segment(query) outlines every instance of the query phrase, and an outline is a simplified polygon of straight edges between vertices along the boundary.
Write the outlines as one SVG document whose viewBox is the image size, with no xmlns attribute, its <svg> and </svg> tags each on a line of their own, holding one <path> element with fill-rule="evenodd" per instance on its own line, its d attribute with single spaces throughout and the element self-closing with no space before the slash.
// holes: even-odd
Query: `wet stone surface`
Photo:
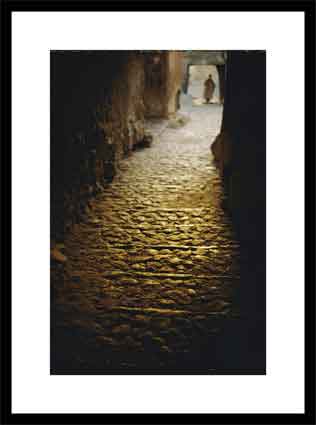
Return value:
<svg viewBox="0 0 316 425">
<path fill-rule="evenodd" d="M 88 216 L 68 234 L 61 250 L 67 261 L 52 261 L 52 373 L 120 373 L 194 371 L 209 373 L 217 368 L 217 360 L 220 353 L 218 342 L 223 331 L 238 315 L 238 307 L 234 301 L 239 282 L 239 248 L 229 218 L 221 207 L 223 193 L 218 173 L 212 162 L 210 144 L 219 131 L 222 109 L 217 105 L 195 107 L 189 113 L 189 122 L 181 128 L 171 128 L 165 125 L 163 131 L 157 131 L 151 148 L 137 151 L 123 162 L 119 173 L 111 185 L 94 200 Z"/>
</svg>

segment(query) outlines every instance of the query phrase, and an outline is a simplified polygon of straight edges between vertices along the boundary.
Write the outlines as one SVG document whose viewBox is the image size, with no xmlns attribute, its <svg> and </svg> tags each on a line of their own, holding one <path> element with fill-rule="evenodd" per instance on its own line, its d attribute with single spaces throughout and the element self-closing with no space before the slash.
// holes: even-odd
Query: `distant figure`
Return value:
<svg viewBox="0 0 316 425">
<path fill-rule="evenodd" d="M 208 103 L 209 103 L 213 96 L 215 88 L 215 84 L 212 78 L 212 77 L 211 73 L 206 81 L 205 80 L 204 87 L 204 98 L 207 104 Z"/>
</svg>

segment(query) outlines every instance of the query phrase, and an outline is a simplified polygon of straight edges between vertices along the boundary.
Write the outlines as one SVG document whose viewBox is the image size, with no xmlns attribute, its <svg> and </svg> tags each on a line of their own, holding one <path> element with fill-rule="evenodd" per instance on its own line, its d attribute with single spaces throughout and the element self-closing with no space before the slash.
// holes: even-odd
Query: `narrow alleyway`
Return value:
<svg viewBox="0 0 316 425">
<path fill-rule="evenodd" d="M 68 259 L 63 266 L 56 264 L 52 274 L 52 305 L 54 321 L 52 332 L 52 373 L 137 373 L 148 372 L 159 373 L 200 371 L 204 373 L 216 372 L 220 351 L 218 342 L 224 330 L 240 314 L 234 298 L 239 286 L 239 246 L 232 229 L 230 219 L 222 208 L 222 186 L 216 169 L 212 162 L 210 143 L 219 132 L 222 110 L 221 105 L 202 105 L 180 110 L 190 118 L 184 126 L 178 127 L 176 121 L 150 123 L 150 129 L 155 135 L 152 147 L 137 150 L 129 157 L 123 160 L 118 174 L 110 185 L 93 202 L 92 211 L 84 222 L 76 225 L 65 241 L 64 254 Z"/>
</svg>

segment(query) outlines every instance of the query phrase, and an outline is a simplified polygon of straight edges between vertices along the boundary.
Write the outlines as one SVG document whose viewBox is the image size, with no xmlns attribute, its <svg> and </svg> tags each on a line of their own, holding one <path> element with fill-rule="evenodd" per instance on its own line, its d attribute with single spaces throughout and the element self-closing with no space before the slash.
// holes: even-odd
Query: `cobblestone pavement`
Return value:
<svg viewBox="0 0 316 425">
<path fill-rule="evenodd" d="M 223 195 L 219 175 L 212 162 L 210 144 L 219 131 L 222 109 L 220 105 L 206 105 L 192 108 L 185 113 L 189 118 L 188 124 L 177 128 L 177 121 L 150 124 L 156 137 L 151 147 L 136 151 L 122 163 L 120 171 L 112 183 L 93 202 L 92 209 L 84 222 L 76 226 L 66 239 L 63 252 L 67 259 L 64 265 L 52 264 L 52 373 L 170 373 L 197 371 L 212 373 L 217 367 L 219 340 L 225 326 L 238 317 L 238 308 L 233 301 L 239 282 L 239 247 L 234 235 L 229 218 L 221 207 Z"/>
</svg>

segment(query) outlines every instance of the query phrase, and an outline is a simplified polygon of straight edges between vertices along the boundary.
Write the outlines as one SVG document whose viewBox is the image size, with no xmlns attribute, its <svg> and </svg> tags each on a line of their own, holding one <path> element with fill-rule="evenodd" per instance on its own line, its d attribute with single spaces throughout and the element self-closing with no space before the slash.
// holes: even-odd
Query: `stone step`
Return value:
<svg viewBox="0 0 316 425">
<path fill-rule="evenodd" d="M 208 312 L 202 311 L 200 312 L 196 311 L 192 311 L 184 309 L 169 309 L 165 308 L 145 307 L 134 307 L 116 306 L 111 308 L 111 311 L 120 311 L 129 313 L 142 314 L 147 314 L 170 315 L 183 315 L 196 317 L 199 316 L 203 316 L 209 318 L 219 319 L 237 317 L 235 314 L 229 313 L 227 311 L 221 312 Z"/>
<path fill-rule="evenodd" d="M 148 213 L 171 212 L 184 213 L 192 211 L 193 212 L 198 212 L 196 211 L 205 212 L 214 212 L 214 208 L 213 206 L 207 207 L 202 206 L 204 207 L 177 208 L 169 208 L 157 207 L 155 208 L 149 207 L 145 205 L 139 205 L 139 206 L 132 208 L 125 208 L 124 211 L 128 212 L 128 213 L 141 210 L 146 210 L 147 214 Z M 100 200 L 102 204 L 102 199 L 100 199 Z M 108 200 L 108 198 L 105 199 Z"/>
<path fill-rule="evenodd" d="M 229 275 L 217 275 L 213 274 L 205 275 L 200 275 L 185 273 L 165 273 L 145 272 L 141 272 L 133 271 L 129 272 L 117 270 L 113 270 L 111 271 L 105 271 L 102 275 L 107 278 L 114 278 L 120 276 L 128 276 L 141 278 L 145 279 L 147 278 L 170 279 L 176 279 L 174 280 L 180 279 L 184 280 L 188 279 L 201 280 L 209 280 L 210 278 L 214 279 L 225 280 L 239 280 L 241 276 L 233 275 L 235 276 Z"/>
<path fill-rule="evenodd" d="M 150 227 L 142 227 L 144 222 L 145 223 L 147 222 L 145 220 L 142 224 L 141 222 L 138 226 L 136 225 L 130 226 L 132 225 L 127 225 L 123 223 L 119 225 L 115 223 L 107 222 L 103 225 L 102 224 L 102 228 L 108 228 L 119 227 L 127 230 L 128 229 L 141 229 L 150 231 L 151 230 L 160 229 L 161 231 L 161 225 L 157 224 L 157 225 L 150 224 Z M 212 230 L 212 224 L 208 223 L 208 224 L 197 223 L 193 224 L 182 224 L 174 223 L 173 222 L 172 227 L 164 227 L 162 232 L 171 231 L 175 229 L 188 228 L 207 228 L 211 230 Z M 87 224 L 98 224 L 98 222 L 90 222 Z M 158 220 L 158 222 L 161 221 L 166 221 L 164 220 Z"/>
<path fill-rule="evenodd" d="M 111 248 L 115 248 L 119 249 L 126 248 L 136 248 L 140 250 L 152 249 L 163 250 L 161 249 L 176 250 L 190 250 L 194 249 L 195 250 L 199 249 L 208 250 L 213 250 L 219 247 L 216 245 L 189 245 L 165 244 L 161 245 L 157 244 L 146 244 L 134 242 L 129 243 L 117 243 L 109 244 Z M 233 246 L 227 246 L 229 247 L 221 246 L 220 249 L 222 253 L 226 249 L 230 250 L 238 248 L 238 244 Z"/>
</svg>

